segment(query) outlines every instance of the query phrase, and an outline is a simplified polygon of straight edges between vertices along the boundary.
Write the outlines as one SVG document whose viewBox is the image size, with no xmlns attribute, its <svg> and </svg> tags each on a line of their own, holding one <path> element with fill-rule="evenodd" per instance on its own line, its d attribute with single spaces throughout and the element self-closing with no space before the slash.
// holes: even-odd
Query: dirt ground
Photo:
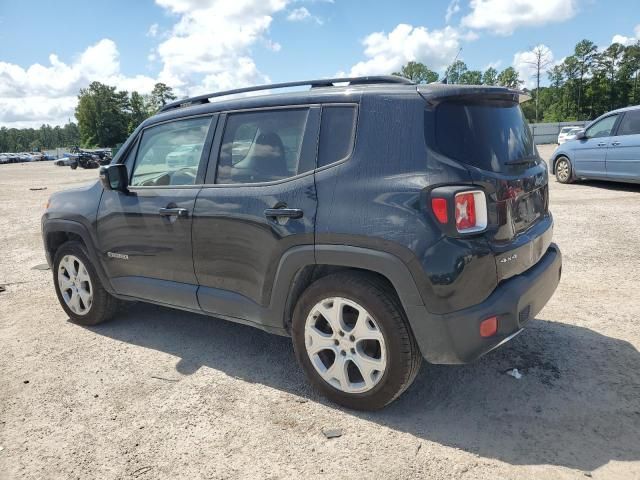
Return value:
<svg viewBox="0 0 640 480">
<path fill-rule="evenodd" d="M 563 279 L 555 296 L 526 331 L 504 347 L 469 366 L 423 366 L 415 385 L 397 401 L 379 413 L 360 413 L 336 407 L 311 390 L 296 363 L 290 341 L 245 326 L 139 303 L 106 325 L 85 329 L 68 321 L 55 296 L 50 272 L 31 269 L 45 261 L 40 234 L 40 217 L 47 198 L 53 192 L 96 177 L 96 171 L 71 170 L 47 163 L 0 165 L 0 285 L 7 285 L 0 297 L 0 479 L 113 479 L 368 478 L 491 479 L 640 478 L 640 187 L 595 182 L 564 186 L 551 179 L 551 207 L 556 219 L 555 238 L 564 253 Z M 322 432 L 326 428 L 342 429 L 342 437 L 327 440 Z M 504 373 L 515 366 L 524 374 L 520 381 Z"/>
</svg>

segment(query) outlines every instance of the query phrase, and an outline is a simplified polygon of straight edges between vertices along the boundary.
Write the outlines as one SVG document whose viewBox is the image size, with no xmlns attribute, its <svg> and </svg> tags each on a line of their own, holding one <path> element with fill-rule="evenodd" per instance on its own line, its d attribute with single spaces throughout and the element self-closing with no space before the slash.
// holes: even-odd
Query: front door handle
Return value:
<svg viewBox="0 0 640 480">
<path fill-rule="evenodd" d="M 597 144 L 600 148 L 601 147 L 608 145 L 604 142 L 601 142 Z"/>
<path fill-rule="evenodd" d="M 298 219 L 303 217 L 303 212 L 301 209 L 291 208 L 269 208 L 264 210 L 264 215 L 268 218 L 275 218 L 282 217 Z"/>
<path fill-rule="evenodd" d="M 188 210 L 184 208 L 160 208 L 159 212 L 160 216 L 171 217 L 171 216 L 175 216 L 183 218 L 188 217 Z"/>
</svg>

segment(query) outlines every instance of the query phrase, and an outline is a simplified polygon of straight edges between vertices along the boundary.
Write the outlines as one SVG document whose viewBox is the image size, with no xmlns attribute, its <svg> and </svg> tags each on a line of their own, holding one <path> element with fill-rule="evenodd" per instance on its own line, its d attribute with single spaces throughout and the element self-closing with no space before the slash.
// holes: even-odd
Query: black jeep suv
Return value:
<svg viewBox="0 0 640 480">
<path fill-rule="evenodd" d="M 333 401 L 352 408 L 377 410 L 397 398 L 414 380 L 423 358 L 437 364 L 469 363 L 513 337 L 541 310 L 557 288 L 561 272 L 561 254 L 552 239 L 553 220 L 548 208 L 548 171 L 538 154 L 520 108 L 521 93 L 506 88 L 436 84 L 417 85 L 398 77 L 361 77 L 270 85 L 200 96 L 169 104 L 137 128 L 108 167 L 100 170 L 100 181 L 53 195 L 42 220 L 44 242 L 60 304 L 73 321 L 93 326 L 113 316 L 122 300 L 140 300 L 256 326 L 271 333 L 291 336 L 297 359 L 313 384 Z M 309 89 L 249 97 L 209 99 L 247 92 L 307 85 Z"/>
</svg>

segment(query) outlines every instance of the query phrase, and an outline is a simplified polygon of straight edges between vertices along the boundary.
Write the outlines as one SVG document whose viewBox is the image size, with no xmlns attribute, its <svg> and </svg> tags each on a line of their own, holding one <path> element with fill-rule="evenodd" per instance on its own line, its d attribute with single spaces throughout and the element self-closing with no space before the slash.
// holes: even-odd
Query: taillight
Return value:
<svg viewBox="0 0 640 480">
<path fill-rule="evenodd" d="M 435 216 L 440 223 L 444 224 L 448 223 L 447 201 L 443 198 L 432 198 L 431 203 L 433 212 Z"/>
<path fill-rule="evenodd" d="M 487 208 L 485 194 L 481 191 L 466 191 L 455 194 L 455 219 L 457 231 L 461 233 L 468 233 L 477 232 L 485 229 L 487 225 Z"/>
</svg>

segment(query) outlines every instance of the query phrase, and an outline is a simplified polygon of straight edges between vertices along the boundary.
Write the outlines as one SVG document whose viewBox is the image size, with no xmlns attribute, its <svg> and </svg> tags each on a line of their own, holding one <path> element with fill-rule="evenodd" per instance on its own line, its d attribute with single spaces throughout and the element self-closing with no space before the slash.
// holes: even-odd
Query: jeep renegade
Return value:
<svg viewBox="0 0 640 480">
<path fill-rule="evenodd" d="M 96 325 L 112 317 L 123 300 L 140 300 L 246 324 L 277 334 L 291 336 L 296 357 L 312 384 L 334 402 L 356 409 L 380 409 L 395 399 L 415 380 L 423 358 L 434 364 L 470 363 L 513 337 L 542 309 L 557 288 L 561 273 L 561 253 L 552 240 L 553 221 L 549 209 L 548 168 L 539 156 L 519 104 L 525 98 L 521 92 L 499 87 L 436 84 L 418 85 L 400 77 L 362 77 L 268 85 L 199 96 L 169 104 L 135 130 L 108 167 L 101 167 L 99 182 L 52 195 L 42 221 L 43 238 L 59 301 L 69 318 L 82 325 Z M 287 92 L 238 97 L 229 95 L 285 87 Z M 305 91 L 287 88 L 309 86 Z"/>
</svg>

